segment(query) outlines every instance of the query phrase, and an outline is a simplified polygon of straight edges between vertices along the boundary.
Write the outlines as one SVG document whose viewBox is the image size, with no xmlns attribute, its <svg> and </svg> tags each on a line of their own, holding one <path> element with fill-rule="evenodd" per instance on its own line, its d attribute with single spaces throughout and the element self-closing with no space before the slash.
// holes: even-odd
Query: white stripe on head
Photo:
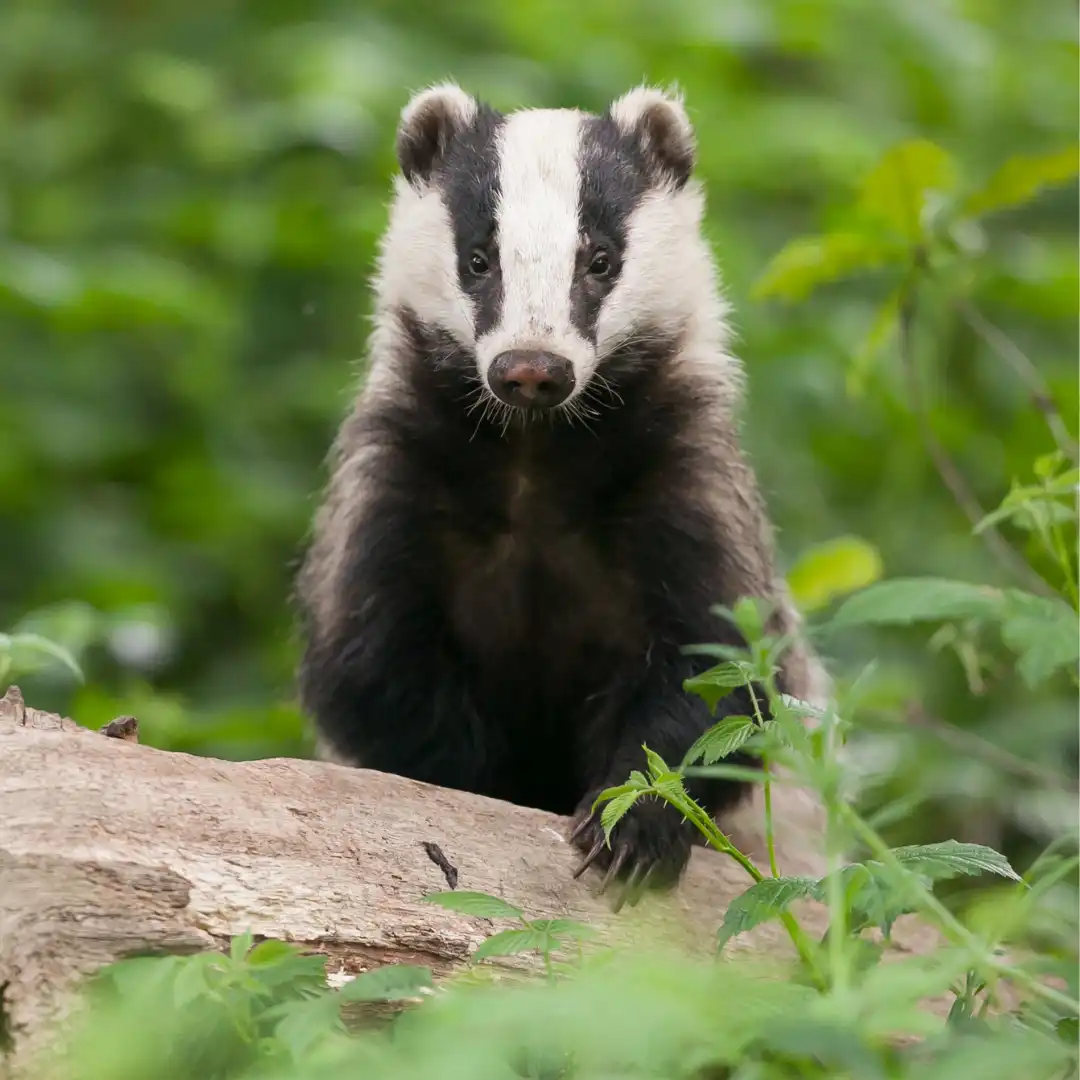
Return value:
<svg viewBox="0 0 1080 1080">
<path fill-rule="evenodd" d="M 377 292 L 386 307 L 404 306 L 416 311 L 424 321 L 445 329 L 464 345 L 473 346 L 475 337 L 474 318 L 471 303 L 460 287 L 457 264 L 456 243 L 449 212 L 437 189 L 429 186 L 420 193 L 399 176 L 395 181 L 395 195 L 391 207 L 389 224 L 382 240 L 379 254 Z"/>
<path fill-rule="evenodd" d="M 583 114 L 572 110 L 523 110 L 508 117 L 499 135 L 499 199 L 497 209 L 497 243 L 503 290 L 500 320 L 494 329 L 478 341 L 478 365 L 483 375 L 498 354 L 510 349 L 535 348 L 557 353 L 572 362 L 580 389 L 594 365 L 594 350 L 575 328 L 571 318 L 573 281 L 580 238 L 580 177 L 578 154 Z"/>
<path fill-rule="evenodd" d="M 717 276 L 710 248 L 700 232 L 705 200 L 699 186 L 692 182 L 677 192 L 665 186 L 649 191 L 629 216 L 622 274 L 601 309 L 596 328 L 597 351 L 602 357 L 645 326 L 681 332 L 686 338 L 700 344 L 724 345 L 726 306 L 718 293 Z"/>
</svg>

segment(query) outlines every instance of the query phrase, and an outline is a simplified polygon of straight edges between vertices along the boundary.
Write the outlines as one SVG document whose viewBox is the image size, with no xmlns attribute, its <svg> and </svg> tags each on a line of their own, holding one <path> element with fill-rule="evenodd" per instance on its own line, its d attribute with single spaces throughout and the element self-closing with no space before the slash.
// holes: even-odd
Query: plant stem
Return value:
<svg viewBox="0 0 1080 1080">
<path fill-rule="evenodd" d="M 774 824 L 772 809 L 770 763 L 766 756 L 762 761 L 764 775 L 763 784 L 765 831 L 769 865 L 772 876 L 776 878 L 780 876 L 776 857 Z M 758 700 L 752 684 L 748 680 L 746 684 L 750 694 L 755 717 L 759 730 L 764 730 L 765 724 Z"/>
</svg>

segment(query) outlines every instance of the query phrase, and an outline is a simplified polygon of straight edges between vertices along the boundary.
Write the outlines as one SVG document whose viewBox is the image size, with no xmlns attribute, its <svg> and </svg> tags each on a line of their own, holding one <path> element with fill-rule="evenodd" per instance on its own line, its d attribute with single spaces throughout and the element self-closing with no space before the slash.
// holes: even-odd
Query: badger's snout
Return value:
<svg viewBox="0 0 1080 1080">
<path fill-rule="evenodd" d="M 522 349 L 504 352 L 496 356 L 488 372 L 488 380 L 491 390 L 500 401 L 515 407 L 535 409 L 552 408 L 561 404 L 570 396 L 575 384 L 573 368 L 569 360 L 561 356 L 543 351 Z"/>
</svg>

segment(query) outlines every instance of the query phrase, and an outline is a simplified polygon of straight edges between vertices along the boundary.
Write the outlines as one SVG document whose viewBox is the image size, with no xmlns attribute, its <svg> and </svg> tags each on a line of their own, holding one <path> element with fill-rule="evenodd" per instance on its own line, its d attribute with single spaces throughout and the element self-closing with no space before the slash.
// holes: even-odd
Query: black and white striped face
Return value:
<svg viewBox="0 0 1080 1080">
<path fill-rule="evenodd" d="M 380 263 L 382 303 L 408 310 L 425 325 L 447 333 L 474 358 L 480 382 L 498 401 L 527 409 L 572 406 L 615 351 L 633 341 L 659 335 L 684 338 L 706 332 L 719 313 L 711 257 L 700 233 L 702 194 L 690 177 L 694 161 L 694 134 L 680 101 L 646 87 L 626 93 L 601 116 L 570 110 L 525 110 L 503 115 L 478 102 L 454 85 L 443 85 L 415 95 L 403 112 L 396 145 L 401 172 Z"/>
</svg>

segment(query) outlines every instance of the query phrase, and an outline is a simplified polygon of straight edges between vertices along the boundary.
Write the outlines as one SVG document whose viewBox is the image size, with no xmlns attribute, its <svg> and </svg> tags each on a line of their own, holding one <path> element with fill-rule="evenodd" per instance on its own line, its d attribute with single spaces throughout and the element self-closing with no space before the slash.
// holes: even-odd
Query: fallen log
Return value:
<svg viewBox="0 0 1080 1080">
<path fill-rule="evenodd" d="M 749 884 L 744 871 L 731 860 L 707 849 L 696 850 L 681 887 L 616 914 L 597 892 L 599 874 L 572 879 L 577 857 L 567 841 L 567 818 L 374 772 L 324 762 L 280 759 L 230 762 L 150 749 L 135 742 L 137 724 L 124 717 L 98 732 L 26 706 L 14 689 L 0 703 L 0 1015 L 21 1058 L 66 1014 L 78 979 L 123 956 L 149 951 L 186 952 L 227 946 L 229 936 L 243 932 L 295 942 L 331 957 L 330 971 L 352 974 L 394 961 L 428 965 L 437 978 L 461 966 L 481 940 L 503 926 L 423 902 L 423 895 L 453 887 L 490 893 L 521 907 L 531 918 L 574 918 L 595 927 L 603 941 L 630 940 L 641 934 L 695 951 L 710 951 L 725 905 Z M 774 792 L 779 862 L 785 874 L 822 874 L 823 813 L 806 791 L 779 785 Z M 742 849 L 763 866 L 766 856 L 760 792 L 724 825 Z M 732 941 L 729 949 L 790 956 L 784 929 L 772 922 Z M 922 952 L 936 940 L 926 927 L 911 923 L 896 930 L 895 949 Z M 824 909 L 810 904 L 798 911 L 810 933 L 824 930 Z M 498 963 L 525 968 L 540 960 L 521 955 Z"/>
</svg>

